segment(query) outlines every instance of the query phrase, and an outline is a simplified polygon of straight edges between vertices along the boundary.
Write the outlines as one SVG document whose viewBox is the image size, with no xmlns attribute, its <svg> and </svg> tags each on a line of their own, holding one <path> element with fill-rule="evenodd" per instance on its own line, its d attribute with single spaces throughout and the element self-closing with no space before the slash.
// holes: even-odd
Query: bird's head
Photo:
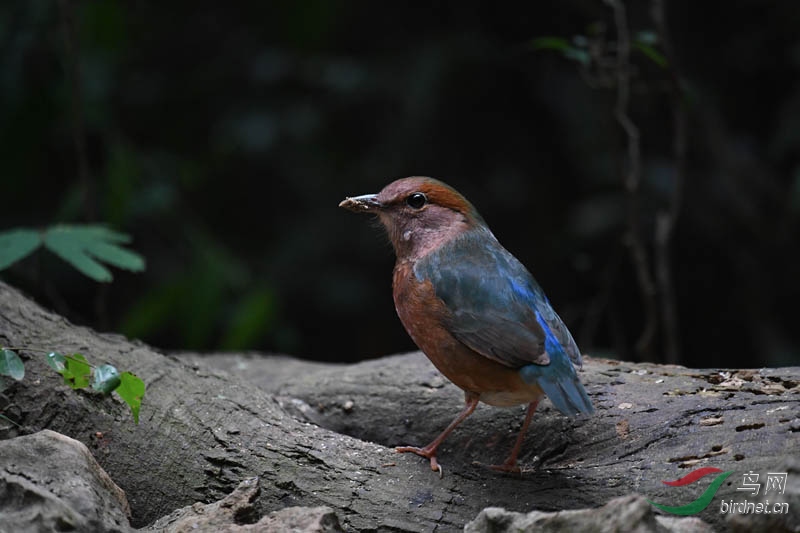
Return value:
<svg viewBox="0 0 800 533">
<path fill-rule="evenodd" d="M 354 212 L 375 214 L 386 229 L 399 259 L 416 259 L 462 233 L 474 229 L 485 228 L 485 223 L 472 204 L 453 188 L 438 180 L 426 177 L 410 177 L 397 180 L 389 184 L 378 193 L 347 198 L 338 205 Z"/>
</svg>

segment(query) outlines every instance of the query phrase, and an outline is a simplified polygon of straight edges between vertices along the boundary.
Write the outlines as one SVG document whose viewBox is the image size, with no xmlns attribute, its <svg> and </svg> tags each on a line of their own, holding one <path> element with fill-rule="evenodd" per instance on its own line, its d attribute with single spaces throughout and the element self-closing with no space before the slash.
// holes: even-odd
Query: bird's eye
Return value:
<svg viewBox="0 0 800 533">
<path fill-rule="evenodd" d="M 427 202 L 427 198 L 424 193 L 419 192 L 415 192 L 408 197 L 406 201 L 407 205 L 415 209 L 421 209 Z"/>
</svg>

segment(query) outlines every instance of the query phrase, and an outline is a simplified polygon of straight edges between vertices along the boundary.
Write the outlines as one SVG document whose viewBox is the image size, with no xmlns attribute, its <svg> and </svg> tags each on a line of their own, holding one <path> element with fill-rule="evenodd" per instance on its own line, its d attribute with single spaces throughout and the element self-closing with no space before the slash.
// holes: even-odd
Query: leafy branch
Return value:
<svg viewBox="0 0 800 533">
<path fill-rule="evenodd" d="M 643 30 L 628 36 L 628 42 L 623 44 L 608 42 L 606 25 L 597 21 L 589 26 L 585 35 L 575 35 L 568 39 L 557 36 L 541 36 L 530 41 L 530 48 L 535 51 L 548 51 L 560 52 L 563 57 L 578 64 L 581 74 L 591 87 L 615 88 L 618 81 L 618 57 L 620 53 L 628 54 L 632 51 L 639 52 L 654 64 L 663 69 L 669 69 L 669 63 L 666 56 L 658 50 L 659 36 L 654 30 Z"/>
<path fill-rule="evenodd" d="M 94 390 L 106 395 L 116 392 L 119 396 L 131 409 L 135 421 L 138 425 L 140 406 L 145 393 L 145 383 L 132 372 L 119 372 L 113 365 L 105 364 L 97 367 L 89 363 L 83 354 L 77 353 L 69 355 L 28 348 L 22 348 L 28 351 L 47 353 L 46 361 L 49 366 L 63 377 L 64 383 L 73 389 L 82 389 L 91 386 Z M 24 364 L 13 348 L 3 347 L 0 351 L 0 376 L 7 376 L 17 381 L 21 381 L 25 374 Z"/>
<path fill-rule="evenodd" d="M 101 263 L 105 263 L 119 268 L 135 272 L 145 270 L 145 260 L 138 254 L 121 246 L 131 241 L 130 235 L 115 231 L 101 225 L 63 225 L 59 224 L 42 230 L 18 228 L 0 233 L 0 270 L 5 269 L 42 247 L 55 254 L 88 277 L 99 282 L 110 282 L 113 278 L 112 273 Z"/>
<path fill-rule="evenodd" d="M 641 152 L 641 138 L 639 129 L 632 119 L 629 111 L 631 76 L 630 54 L 631 48 L 629 27 L 625 7 L 620 0 L 605 0 L 613 12 L 617 32 L 616 99 L 614 114 L 626 137 L 627 143 L 627 168 L 623 180 L 627 201 L 627 219 L 628 229 L 625 238 L 641 291 L 642 304 L 645 311 L 645 325 L 636 343 L 636 350 L 648 360 L 652 360 L 658 325 L 657 289 L 651 271 L 650 261 L 642 234 L 640 217 L 642 169 Z"/>
<path fill-rule="evenodd" d="M 637 353 L 645 360 L 653 360 L 656 355 L 658 333 L 662 334 L 665 348 L 664 359 L 670 363 L 678 362 L 679 334 L 676 297 L 672 277 L 670 246 L 679 213 L 684 180 L 688 130 L 686 108 L 666 25 L 664 0 L 652 0 L 652 15 L 655 28 L 636 32 L 631 28 L 623 0 L 603 0 L 610 7 L 613 23 L 610 27 L 600 21 L 590 24 L 585 35 L 576 35 L 569 39 L 551 36 L 540 37 L 531 41 L 531 49 L 559 52 L 566 58 L 577 63 L 579 73 L 591 88 L 615 89 L 614 116 L 624 135 L 626 149 L 622 183 L 626 201 L 626 230 L 623 238 L 635 273 L 642 302 L 644 323 L 635 345 Z M 642 187 L 643 175 L 640 131 L 633 119 L 630 106 L 633 84 L 638 74 L 634 60 L 634 54 L 640 54 L 671 79 L 667 88 L 673 110 L 673 155 L 675 170 L 669 204 L 656 213 L 653 237 L 654 251 L 649 251 L 650 242 L 642 223 Z M 608 300 L 608 288 L 595 299 L 594 316 Z M 613 257 L 608 263 L 615 266 L 619 261 Z M 614 41 L 608 36 L 609 30 L 616 34 Z M 588 333 L 598 320 L 592 319 Z M 613 277 L 607 276 L 609 289 Z M 647 85 L 656 86 L 650 79 Z"/>
<path fill-rule="evenodd" d="M 132 239 L 126 234 L 114 231 L 102 225 L 56 225 L 42 230 L 18 228 L 0 233 L 0 270 L 5 269 L 42 247 L 47 249 L 88 277 L 99 282 L 110 282 L 114 277 L 103 263 L 131 271 L 142 271 L 145 267 L 145 260 L 136 253 L 122 247 Z M 114 366 L 107 364 L 96 367 L 88 362 L 82 354 L 63 355 L 57 352 L 49 352 L 46 359 L 48 365 L 62 376 L 65 384 L 76 390 L 89 387 L 103 394 L 117 393 L 129 406 L 137 425 L 140 406 L 145 392 L 145 383 L 131 372 L 119 372 Z M 23 380 L 25 373 L 24 364 L 12 348 L 0 347 L 0 376 L 7 376 L 18 381 Z M 30 351 L 47 351 L 25 348 Z"/>
</svg>

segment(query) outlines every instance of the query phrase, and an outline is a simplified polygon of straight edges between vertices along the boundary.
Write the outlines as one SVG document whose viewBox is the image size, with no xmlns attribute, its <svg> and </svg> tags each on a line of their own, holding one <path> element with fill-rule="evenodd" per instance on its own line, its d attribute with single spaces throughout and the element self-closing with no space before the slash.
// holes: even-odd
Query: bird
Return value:
<svg viewBox="0 0 800 533">
<path fill-rule="evenodd" d="M 430 460 L 430 469 L 443 473 L 437 457 L 438 448 L 452 431 L 474 412 L 480 402 L 499 408 L 527 404 L 527 411 L 513 448 L 504 463 L 490 467 L 503 472 L 521 472 L 517 460 L 527 430 L 541 398 L 546 395 L 558 411 L 570 417 L 595 412 L 592 403 L 575 370 L 582 365 L 581 353 L 571 334 L 534 278 L 521 262 L 501 245 L 475 207 L 462 195 L 446 183 L 430 177 L 414 176 L 393 181 L 377 193 L 345 198 L 338 206 L 354 212 L 376 215 L 387 232 L 396 256 L 393 272 L 393 298 L 397 314 L 412 340 L 444 376 L 464 392 L 465 404 L 453 421 L 432 441 L 424 447 L 400 446 L 394 449 L 401 453 L 411 452 Z"/>
</svg>

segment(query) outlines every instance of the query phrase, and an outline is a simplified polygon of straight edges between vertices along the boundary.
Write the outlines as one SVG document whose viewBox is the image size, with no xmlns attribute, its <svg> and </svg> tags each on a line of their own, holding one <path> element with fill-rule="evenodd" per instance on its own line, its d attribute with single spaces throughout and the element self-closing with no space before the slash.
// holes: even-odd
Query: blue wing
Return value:
<svg viewBox="0 0 800 533">
<path fill-rule="evenodd" d="M 592 414 L 594 410 L 590 400 L 578 377 L 572 362 L 559 348 L 557 337 L 549 326 L 545 325 L 544 329 L 546 333 L 545 350 L 551 354 L 551 363 L 546 366 L 531 364 L 520 369 L 520 373 L 524 381 L 530 383 L 534 382 L 539 385 L 557 409 L 564 414 L 572 416 L 578 413 Z M 568 336 L 569 333 L 565 326 L 561 323 Z"/>
<path fill-rule="evenodd" d="M 580 352 L 571 335 L 532 276 L 516 258 L 503 248 L 488 230 L 476 229 L 455 238 L 417 261 L 413 272 L 419 281 L 430 280 L 438 298 L 444 302 L 449 312 L 445 325 L 454 337 L 475 351 L 504 365 L 519 369 L 524 381 L 539 384 L 557 408 L 566 414 L 573 415 L 577 412 L 593 412 L 592 406 L 578 378 L 572 363 L 581 365 Z"/>
</svg>

